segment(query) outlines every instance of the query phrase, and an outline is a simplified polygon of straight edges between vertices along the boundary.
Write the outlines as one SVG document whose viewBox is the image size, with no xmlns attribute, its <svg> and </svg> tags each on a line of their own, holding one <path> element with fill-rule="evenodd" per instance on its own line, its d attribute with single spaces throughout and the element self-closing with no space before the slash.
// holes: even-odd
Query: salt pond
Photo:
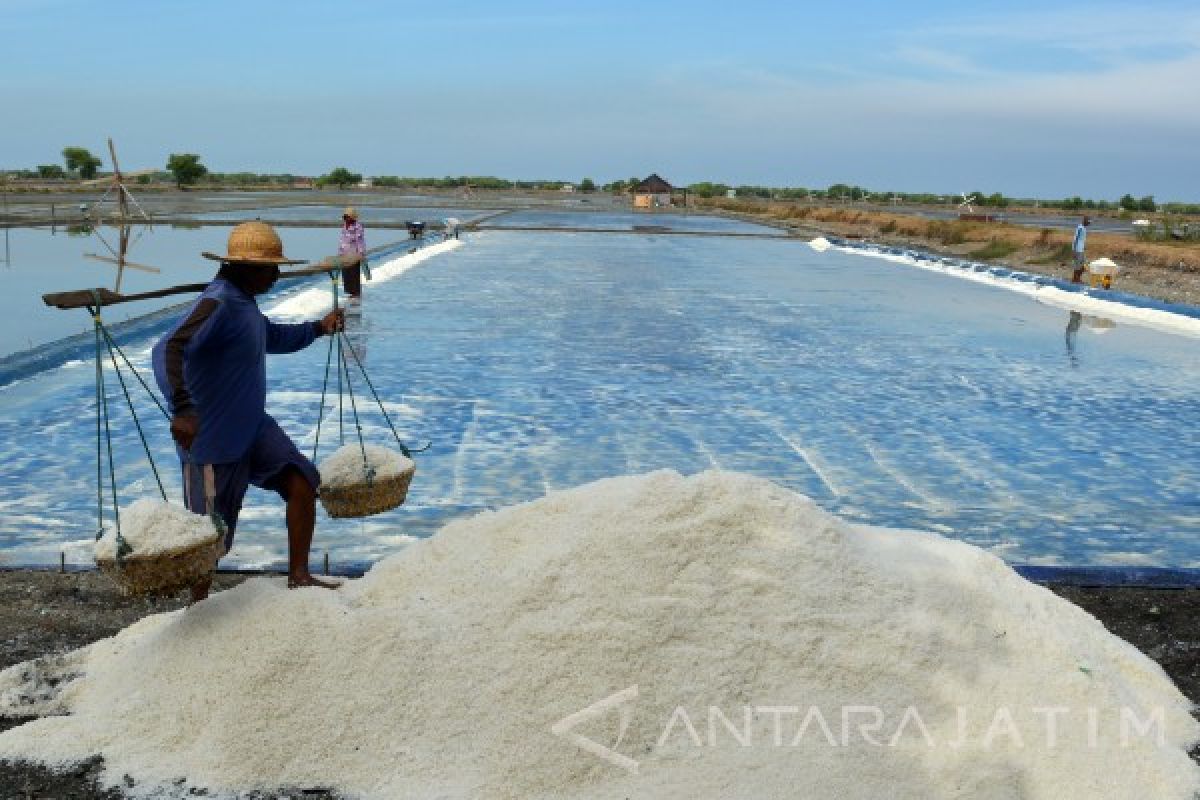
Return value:
<svg viewBox="0 0 1200 800">
<path fill-rule="evenodd" d="M 500 215 L 486 222 L 486 227 L 505 228 L 586 228 L 630 231 L 639 228 L 661 228 L 672 231 L 776 235 L 780 233 L 779 229 L 767 226 L 728 218 L 702 214 L 686 214 L 667 212 L 643 212 L 636 214 L 622 213 L 540 210 L 521 210 Z"/>
<path fill-rule="evenodd" d="M 428 222 L 439 222 L 448 217 L 454 217 L 463 222 L 496 213 L 496 210 L 455 208 L 446 206 L 381 207 L 368 206 L 355 206 L 363 223 L 369 227 L 371 223 L 401 223 L 411 220 Z M 209 220 L 243 220 L 259 217 L 265 220 L 291 221 L 298 220 L 308 221 L 327 220 L 333 224 L 340 223 L 342 208 L 313 204 L 242 209 L 229 211 L 196 212 L 185 216 Z"/>
<path fill-rule="evenodd" d="M 119 249 L 115 229 L 104 225 L 97 234 L 85 232 L 72 233 L 68 229 L 16 228 L 7 231 L 9 263 L 0 265 L 5 290 L 0 293 L 0 357 L 91 329 L 91 319 L 83 311 L 67 312 L 45 307 L 40 298 L 45 293 L 91 287 L 115 288 L 118 274 L 116 265 L 87 258 L 87 253 L 112 258 L 109 248 Z M 187 228 L 160 225 L 152 228 L 140 226 L 132 231 L 127 259 L 131 262 L 161 270 L 157 274 L 127 266 L 121 277 L 121 292 L 128 293 L 148 291 L 176 284 L 202 282 L 213 276 L 217 264 L 200 256 L 201 251 L 223 252 L 230 228 L 220 226 Z M 294 259 L 317 260 L 337 252 L 337 229 L 287 228 L 283 233 L 286 254 Z M 178 297 L 125 304 L 104 312 L 110 322 L 120 322 L 178 302 Z M 369 234 L 368 245 L 373 247 L 401 238 L 404 231 L 380 231 Z"/>
<path fill-rule="evenodd" d="M 762 475 L 807 494 L 845 517 L 888 526 L 930 529 L 988 547 L 1015 563 L 1200 566 L 1200 428 L 1200 368 L 1195 339 L 1048 306 L 1018 293 L 837 250 L 818 254 L 802 243 L 767 239 L 488 231 L 464 237 L 464 246 L 429 258 L 391 280 L 368 284 L 363 314 L 349 333 L 408 442 L 429 441 L 405 508 L 367 521 L 320 521 L 316 546 L 336 562 L 373 560 L 465 513 L 512 503 L 609 475 L 668 467 L 689 473 L 715 466 Z M 1 540 L 9 563 L 54 562 L 66 541 L 87 542 L 94 529 L 94 441 L 91 364 L 79 362 L 0 388 Z M 269 408 L 297 440 L 311 447 L 326 351 L 321 347 L 271 360 Z M 275 497 L 251 492 L 230 562 L 248 565 L 277 562 L 284 553 L 281 507 Z M 123 498 L 154 490 L 132 426 L 118 426 L 116 454 Z M 169 440 L 149 401 L 139 401 L 173 493 L 179 491 Z M 378 415 L 363 415 L 368 439 L 385 444 L 389 435 Z M 126 343 L 141 365 L 156 334 L 142 333 Z M 83 564 L 89 551 L 81 543 L 67 557 Z M 337 445 L 324 428 L 322 454 Z"/>
</svg>

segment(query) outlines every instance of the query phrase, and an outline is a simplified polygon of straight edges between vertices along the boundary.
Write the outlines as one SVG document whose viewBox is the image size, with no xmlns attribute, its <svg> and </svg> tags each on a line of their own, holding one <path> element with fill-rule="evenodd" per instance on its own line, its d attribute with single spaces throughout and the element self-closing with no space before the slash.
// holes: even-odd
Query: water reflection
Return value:
<svg viewBox="0 0 1200 800">
<path fill-rule="evenodd" d="M 1085 323 L 1089 330 L 1096 334 L 1104 334 L 1116 328 L 1116 322 L 1108 318 L 1092 315 L 1085 315 L 1078 311 L 1070 311 L 1065 333 L 1065 341 L 1067 357 L 1072 367 L 1079 367 L 1077 348 L 1077 337 L 1080 329 Z"/>
<path fill-rule="evenodd" d="M 1065 340 L 1068 359 L 1073 367 L 1078 367 L 1078 360 L 1076 350 L 1076 341 L 1077 335 L 1082 323 L 1083 315 L 1077 311 L 1070 311 L 1065 334 Z"/>
<path fill-rule="evenodd" d="M 345 333 L 348 344 L 353 349 L 353 353 L 348 355 L 348 366 L 355 371 L 354 356 L 365 366 L 367 360 L 368 344 L 367 327 L 364 322 L 362 311 L 362 301 L 358 298 L 350 298 L 346 304 Z"/>
<path fill-rule="evenodd" d="M 10 228 L 9 213 L 8 192 L 2 193 L 3 201 L 3 216 L 5 221 L 4 236 L 4 256 L 3 261 L 6 266 L 11 265 L 10 242 Z"/>
<path fill-rule="evenodd" d="M 141 228 L 138 236 L 131 241 L 132 227 L 126 223 L 118 226 L 116 248 L 111 246 L 98 227 L 93 232 L 95 236 L 109 253 L 111 257 L 101 255 L 93 253 L 84 253 L 86 258 L 111 264 L 116 266 L 116 273 L 113 291 L 120 293 L 126 269 L 136 270 L 148 273 L 160 274 L 162 270 L 156 267 L 131 262 L 127 258 L 128 252 L 144 233 L 146 228 Z"/>
</svg>

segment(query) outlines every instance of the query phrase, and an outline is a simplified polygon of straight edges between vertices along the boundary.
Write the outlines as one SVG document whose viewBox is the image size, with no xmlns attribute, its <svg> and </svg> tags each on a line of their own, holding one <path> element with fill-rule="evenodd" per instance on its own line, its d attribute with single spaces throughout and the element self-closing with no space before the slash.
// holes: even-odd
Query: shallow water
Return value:
<svg viewBox="0 0 1200 800">
<path fill-rule="evenodd" d="M 327 549 L 333 562 L 375 559 L 463 514 L 504 505 L 605 476 L 668 467 L 688 472 L 717 467 L 768 476 L 851 518 L 882 525 L 936 530 L 992 549 L 1014 563 L 1200 566 L 1199 364 L 1193 339 L 1057 309 L 994 287 L 838 251 L 817 254 L 802 243 L 768 240 L 487 231 L 389 281 L 369 284 L 363 312 L 349 333 L 408 443 L 430 440 L 405 508 L 363 521 L 320 521 L 314 553 Z M 86 542 L 95 527 L 95 453 L 92 366 L 81 362 L 0 389 L 1 539 L 10 562 L 53 562 L 67 541 Z M 269 410 L 306 449 L 312 445 L 326 351 L 322 343 L 301 354 L 271 358 Z M 231 563 L 264 564 L 285 553 L 281 504 L 271 494 L 250 490 Z M 116 457 L 122 502 L 155 489 L 132 426 L 119 417 Z M 165 427 L 147 400 L 138 400 L 173 497 L 179 484 Z M 382 420 L 359 393 L 356 397 L 369 441 L 387 443 Z M 142 364 L 153 335 L 125 343 Z M 336 443 L 336 415 L 322 431 L 322 454 Z M 87 562 L 86 547 L 68 548 L 69 560 Z"/>
<path fill-rule="evenodd" d="M 340 224 L 342 208 L 322 205 L 295 205 L 287 206 L 254 208 L 228 211 L 200 212 L 182 215 L 199 219 L 212 220 L 235 220 L 240 221 L 258 218 L 271 221 L 308 221 L 327 220 L 332 224 Z M 412 220 L 439 223 L 447 217 L 453 217 L 465 222 L 495 213 L 495 210 L 471 209 L 437 206 L 389 207 L 355 206 L 364 225 L 369 227 L 372 222 L 402 223 Z"/>
<path fill-rule="evenodd" d="M 9 263 L 0 265 L 4 289 L 0 294 L 0 357 L 91 329 L 91 320 L 84 310 L 63 311 L 46 307 L 40 298 L 45 293 L 97 287 L 116 289 L 119 270 L 115 265 L 87 258 L 85 253 L 113 257 L 109 249 L 119 250 L 116 229 L 106 226 L 95 233 L 71 233 L 67 229 L 15 228 L 8 231 Z M 206 282 L 215 272 L 217 264 L 200 256 L 203 251 L 223 253 L 230 229 L 226 227 L 184 228 L 163 226 L 134 228 L 127 256 L 128 261 L 161 270 L 155 273 L 128 267 L 121 274 L 121 292 L 129 294 L 148 291 L 182 283 Z M 286 228 L 281 233 L 288 257 L 313 261 L 337 252 L 338 238 L 337 229 Z M 179 302 L 179 297 L 126 303 L 104 311 L 109 322 L 121 322 Z M 368 234 L 369 248 L 403 238 L 404 232 L 391 230 Z"/>
<path fill-rule="evenodd" d="M 575 227 L 632 231 L 640 226 L 665 228 L 674 231 L 779 235 L 780 229 L 728 218 L 701 214 L 686 214 L 663 212 L 568 212 L 560 211 L 525 210 L 504 214 L 487 221 L 486 226 L 498 228 L 538 228 L 542 227 L 565 228 Z"/>
</svg>

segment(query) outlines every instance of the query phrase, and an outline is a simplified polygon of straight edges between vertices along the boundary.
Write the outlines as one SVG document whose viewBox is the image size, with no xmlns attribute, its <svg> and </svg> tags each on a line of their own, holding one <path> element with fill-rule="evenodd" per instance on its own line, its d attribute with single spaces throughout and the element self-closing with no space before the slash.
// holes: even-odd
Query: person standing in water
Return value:
<svg viewBox="0 0 1200 800">
<path fill-rule="evenodd" d="M 1090 224 L 1089 216 L 1084 216 L 1076 229 L 1072 246 L 1074 271 L 1070 282 L 1080 284 L 1085 267 L 1085 256 L 1087 229 Z"/>
<path fill-rule="evenodd" d="M 346 294 L 353 298 L 359 298 L 361 294 L 361 278 L 363 271 L 368 269 L 366 259 L 365 230 L 358 218 L 358 212 L 352 207 L 347 207 L 342 214 L 343 226 L 341 230 L 338 251 L 338 256 L 357 255 L 361 261 L 353 267 L 342 267 L 343 288 Z"/>
</svg>

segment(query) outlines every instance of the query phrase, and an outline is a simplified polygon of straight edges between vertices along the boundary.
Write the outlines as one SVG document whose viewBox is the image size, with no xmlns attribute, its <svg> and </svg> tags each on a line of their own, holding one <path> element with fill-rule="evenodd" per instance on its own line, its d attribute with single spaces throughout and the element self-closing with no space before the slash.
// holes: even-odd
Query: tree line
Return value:
<svg viewBox="0 0 1200 800">
<path fill-rule="evenodd" d="M 96 179 L 103 164 L 102 159 L 94 155 L 86 148 L 79 146 L 67 146 L 60 152 L 65 166 L 50 164 L 37 165 L 36 170 L 19 170 L 8 173 L 19 178 L 51 180 L 65 180 L 71 178 L 86 181 Z M 164 171 L 138 175 L 138 180 L 143 183 L 169 175 L 180 187 L 193 184 L 209 173 L 200 160 L 200 155 L 181 153 L 169 155 Z"/>
<path fill-rule="evenodd" d="M 712 182 L 698 182 L 687 187 L 690 192 L 705 198 L 730 196 L 742 198 L 781 200 L 806 200 L 830 202 L 865 202 L 883 205 L 894 203 L 928 205 L 963 204 L 963 195 L 947 194 L 876 191 L 857 186 L 838 183 L 825 188 L 785 187 L 770 187 L 750 185 L 735 186 Z M 965 196 L 976 207 L 1002 209 L 1015 205 L 1028 207 L 1033 206 L 1072 211 L 1094 210 L 1101 211 L 1153 212 L 1159 210 L 1175 213 L 1200 213 L 1200 204 L 1174 203 L 1159 204 L 1151 194 L 1137 198 L 1127 193 L 1117 201 L 1086 199 L 1078 196 L 1056 199 L 1010 197 L 998 192 L 966 192 Z"/>
<path fill-rule="evenodd" d="M 694 195 L 705 198 L 730 196 L 742 198 L 774 200 L 801 200 L 841 203 L 862 202 L 878 204 L 956 205 L 963 202 L 963 196 L 950 194 L 878 191 L 855 185 L 839 183 L 823 188 L 730 185 L 718 182 L 703 181 L 691 184 L 685 188 Z M 626 193 L 643 180 L 635 176 L 598 185 L 588 176 L 575 184 L 560 180 L 512 180 L 491 176 L 410 177 L 382 175 L 367 179 L 372 186 L 387 188 L 559 190 L 571 184 L 584 192 Z M 1159 204 L 1152 195 L 1137 197 L 1127 193 L 1115 201 L 1087 199 L 1077 196 L 1058 199 L 1018 198 L 995 192 L 966 192 L 973 206 L 1002 210 L 1012 205 L 1035 206 L 1071 211 L 1165 212 L 1191 214 L 1200 213 L 1200 204 L 1176 203 Z M 197 154 L 175 153 L 169 156 L 164 170 L 139 176 L 138 182 L 171 180 L 180 188 L 198 184 L 203 179 L 208 186 L 293 185 L 304 178 L 288 173 L 210 172 Z M 95 180 L 103 161 L 82 146 L 69 146 L 62 149 L 63 167 L 56 164 L 39 165 L 35 170 L 16 170 L 7 173 L 18 178 L 49 180 Z M 314 179 L 315 186 L 345 188 L 363 183 L 363 175 L 339 165 Z"/>
</svg>

